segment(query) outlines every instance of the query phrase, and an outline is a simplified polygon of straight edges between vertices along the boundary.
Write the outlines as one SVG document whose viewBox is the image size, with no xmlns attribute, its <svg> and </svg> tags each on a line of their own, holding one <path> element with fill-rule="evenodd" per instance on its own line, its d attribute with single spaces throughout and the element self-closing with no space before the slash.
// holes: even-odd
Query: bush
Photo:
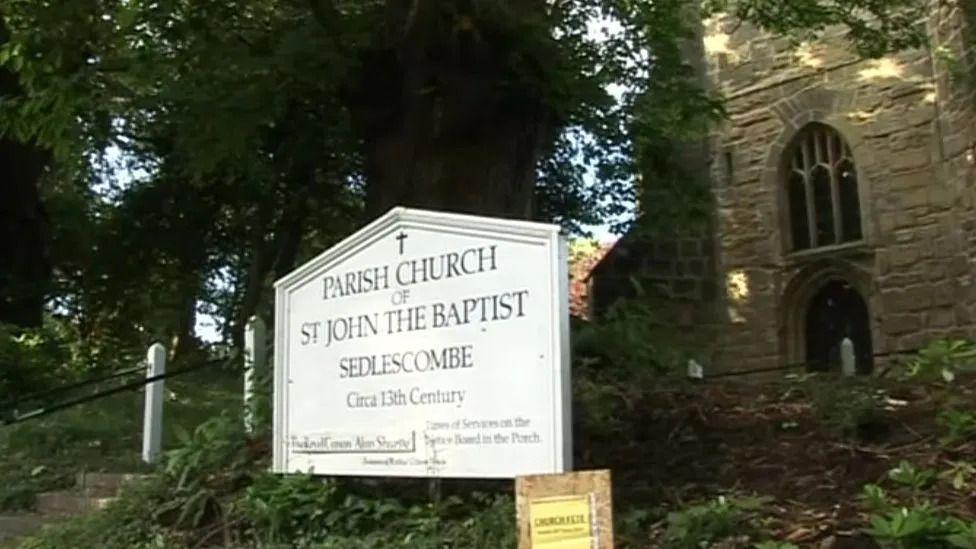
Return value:
<svg viewBox="0 0 976 549">
<path fill-rule="evenodd" d="M 635 282 L 636 298 L 617 300 L 597 321 L 579 324 L 573 334 L 573 356 L 578 368 L 602 371 L 612 370 L 617 376 L 644 375 L 648 373 L 659 376 L 673 371 L 683 363 L 684 353 L 674 345 L 675 339 L 666 325 L 659 320 L 658 306 Z"/>
<path fill-rule="evenodd" d="M 0 432 L 0 510 L 18 510 L 32 507 L 37 493 L 70 487 L 77 472 L 88 469 L 131 471 L 140 469 L 139 450 L 140 418 L 141 414 L 133 395 L 116 395 L 103 402 L 94 403 L 3 428 Z"/>
<path fill-rule="evenodd" d="M 671 373 L 680 372 L 687 356 L 680 346 L 675 345 L 673 334 L 660 322 L 655 301 L 644 293 L 640 286 L 635 283 L 636 298 L 618 300 L 597 320 L 575 324 L 572 338 L 573 346 L 573 408 L 577 431 L 584 435 L 588 433 L 610 434 L 624 428 L 624 418 L 630 417 L 634 405 L 646 392 L 647 388 Z"/>
<path fill-rule="evenodd" d="M 72 547 L 88 547 L 104 549 L 174 549 L 188 547 L 177 534 L 166 530 L 158 523 L 156 510 L 166 502 L 169 495 L 168 485 L 162 477 L 155 477 L 150 481 L 130 486 L 119 499 L 113 502 L 104 510 L 45 528 L 41 533 L 22 542 L 19 549 L 62 549 Z"/>
<path fill-rule="evenodd" d="M 882 437 L 888 432 L 888 419 L 884 406 L 884 392 L 872 386 L 870 381 L 853 380 L 849 378 L 837 380 L 816 377 L 807 382 L 815 414 L 821 422 L 834 431 L 845 437 L 863 440 L 871 440 Z"/>
<path fill-rule="evenodd" d="M 952 515 L 948 510 L 929 502 L 927 496 L 933 494 L 932 490 L 942 491 L 935 484 L 937 477 L 952 479 L 961 470 L 958 466 L 941 475 L 932 470 L 918 468 L 910 463 L 904 461 L 888 473 L 888 478 L 894 485 L 895 490 L 905 497 L 899 498 L 887 492 L 878 485 L 866 485 L 862 498 L 871 512 L 868 534 L 883 547 L 897 549 L 951 548 L 971 549 L 976 548 L 976 522 L 967 521 Z M 962 468 L 968 471 L 973 469 L 969 466 Z"/>
<path fill-rule="evenodd" d="M 453 497 L 437 505 L 403 503 L 411 500 L 392 484 L 368 490 L 351 481 L 323 480 L 302 476 L 268 474 L 263 443 L 248 441 L 242 430 L 240 417 L 228 414 L 203 423 L 192 432 L 181 435 L 184 445 L 165 454 L 160 471 L 147 484 L 126 490 L 115 504 L 100 512 L 46 530 L 23 545 L 28 549 L 46 549 L 58 547 L 159 548 L 195 547 L 218 544 L 235 547 L 314 547 L 344 549 L 442 549 L 446 547 L 490 549 L 515 547 L 514 503 L 510 496 L 474 494 L 465 499 Z"/>
<path fill-rule="evenodd" d="M 944 431 L 944 436 L 940 439 L 940 443 L 947 446 L 953 446 L 968 442 L 976 439 L 976 413 L 968 411 L 947 410 L 940 413 L 937 417 L 937 422 Z"/>
<path fill-rule="evenodd" d="M 959 372 L 967 372 L 976 370 L 976 343 L 962 340 L 939 340 L 931 343 L 920 351 L 917 356 L 908 362 L 907 375 L 911 379 L 927 382 L 931 382 L 940 380 L 951 383 Z"/>
<path fill-rule="evenodd" d="M 75 379 L 79 373 L 78 358 L 71 344 L 75 340 L 68 324 L 48 320 L 43 327 L 35 329 L 26 329 L 0 324 L 0 403 L 31 393 L 47 389 L 61 381 Z"/>
<path fill-rule="evenodd" d="M 667 528 L 661 545 L 662 549 L 695 549 L 711 546 L 717 542 L 734 537 L 748 537 L 756 533 L 755 516 L 767 501 L 760 498 L 744 498 L 734 499 L 720 497 L 715 500 L 702 504 L 693 506 L 670 514 L 667 519 Z"/>
<path fill-rule="evenodd" d="M 895 509 L 881 515 L 873 515 L 868 533 L 884 547 L 904 549 L 914 549 L 948 547 L 947 537 L 957 535 L 956 522 L 946 518 L 935 508 L 929 505 L 921 505 L 912 507 Z"/>
</svg>

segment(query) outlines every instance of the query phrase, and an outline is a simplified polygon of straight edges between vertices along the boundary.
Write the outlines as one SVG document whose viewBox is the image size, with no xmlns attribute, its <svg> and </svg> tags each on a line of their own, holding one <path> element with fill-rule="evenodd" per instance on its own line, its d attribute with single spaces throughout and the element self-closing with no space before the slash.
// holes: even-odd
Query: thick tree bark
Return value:
<svg viewBox="0 0 976 549">
<path fill-rule="evenodd" d="M 36 146 L 5 138 L 0 140 L 0 321 L 24 327 L 41 325 L 44 304 L 51 279 L 51 264 L 49 256 L 49 223 L 40 197 L 39 182 L 48 160 L 48 154 Z M 22 93 L 15 74 L 0 70 L 0 101 L 4 97 L 12 97 Z M 0 45 L 7 41 L 6 29 L 0 19 Z"/>
<path fill-rule="evenodd" d="M 459 1 L 389 0 L 388 5 L 390 48 L 373 50 L 364 61 L 363 79 L 352 97 L 355 118 L 366 145 L 367 211 L 372 217 L 398 205 L 521 218 L 531 216 L 537 164 L 554 137 L 554 120 L 535 91 L 513 86 L 512 58 L 525 52 L 512 52 L 513 45 L 481 26 L 477 4 Z M 544 3 L 535 0 L 499 0 L 512 18 L 539 12 Z"/>
</svg>

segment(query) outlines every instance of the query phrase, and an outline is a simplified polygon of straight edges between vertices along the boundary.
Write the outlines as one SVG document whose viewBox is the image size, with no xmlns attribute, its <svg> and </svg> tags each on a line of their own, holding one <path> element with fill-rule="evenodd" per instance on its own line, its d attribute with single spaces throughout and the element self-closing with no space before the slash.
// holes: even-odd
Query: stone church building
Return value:
<svg viewBox="0 0 976 549">
<path fill-rule="evenodd" d="M 604 309 L 633 278 L 651 283 L 667 295 L 661 318 L 688 336 L 702 362 L 712 371 L 773 367 L 795 363 L 836 364 L 840 340 L 848 336 L 855 344 L 858 370 L 869 373 L 898 352 L 916 349 L 937 338 L 976 336 L 976 287 L 973 275 L 976 247 L 976 84 L 963 74 L 970 37 L 962 0 L 939 0 L 927 25 L 931 46 L 875 60 L 859 59 L 838 32 L 798 48 L 787 40 L 720 18 L 704 22 L 695 50 L 703 83 L 725 96 L 729 117 L 704 145 L 689 147 L 688 166 L 704 166 L 699 176 L 707 178 L 715 202 L 710 227 L 699 237 L 626 234 L 590 275 L 595 310 Z"/>
</svg>

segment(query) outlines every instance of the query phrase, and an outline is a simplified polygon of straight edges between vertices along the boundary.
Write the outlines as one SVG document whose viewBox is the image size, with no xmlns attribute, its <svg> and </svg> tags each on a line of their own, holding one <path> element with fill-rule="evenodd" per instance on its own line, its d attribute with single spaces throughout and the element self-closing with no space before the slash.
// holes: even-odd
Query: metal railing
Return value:
<svg viewBox="0 0 976 549">
<path fill-rule="evenodd" d="M 143 460 L 150 464 L 156 460 L 161 450 L 163 386 L 165 380 L 213 367 L 230 365 L 243 358 L 245 426 L 249 431 L 253 429 L 253 419 L 248 412 L 249 403 L 254 398 L 256 373 L 266 367 L 267 351 L 267 331 L 263 322 L 256 317 L 252 317 L 246 327 L 244 352 L 235 351 L 223 357 L 208 360 L 166 372 L 166 351 L 158 342 L 149 348 L 145 364 L 140 366 L 25 395 L 4 401 L 0 410 L 0 428 L 33 420 L 129 391 L 135 391 L 145 387 L 145 413 L 143 417 Z M 128 380 L 120 385 L 52 403 L 44 403 L 22 414 L 17 408 L 26 403 L 42 401 L 80 389 L 133 376 L 143 371 L 145 376 L 135 380 Z"/>
<path fill-rule="evenodd" d="M 227 365 L 232 363 L 240 357 L 239 353 L 234 353 L 229 356 L 211 360 L 156 375 L 147 376 L 115 387 L 79 397 L 36 408 L 25 413 L 20 413 L 15 410 L 11 416 L 0 419 L 0 427 L 16 424 L 46 416 L 55 412 L 68 409 L 124 392 L 137 390 L 149 384 L 218 365 Z M 74 389 L 130 375 L 136 372 L 142 372 L 146 370 L 145 365 L 141 367 L 123 371 L 99 378 L 57 388 L 45 393 L 39 392 L 29 396 L 20 398 L 18 402 L 25 402 L 31 400 L 36 400 L 36 395 L 60 394 Z"/>
<path fill-rule="evenodd" d="M 145 371 L 145 366 L 139 366 L 119 371 L 102 376 L 89 378 L 81 381 L 45 390 L 38 391 L 0 402 L 0 410 L 7 410 L 16 409 L 26 403 L 42 400 L 47 400 L 56 395 L 68 393 L 81 388 L 128 376 Z"/>
</svg>

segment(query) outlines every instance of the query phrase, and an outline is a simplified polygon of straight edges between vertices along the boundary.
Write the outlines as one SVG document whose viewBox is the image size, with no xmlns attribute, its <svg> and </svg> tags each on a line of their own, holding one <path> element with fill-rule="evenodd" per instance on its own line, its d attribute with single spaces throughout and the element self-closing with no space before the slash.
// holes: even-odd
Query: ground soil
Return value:
<svg viewBox="0 0 976 549">
<path fill-rule="evenodd" d="M 667 387 L 631 397 L 617 418 L 622 426 L 606 433 L 583 432 L 578 448 L 583 468 L 611 468 L 614 476 L 615 504 L 619 509 L 630 507 L 676 509 L 690 503 L 732 493 L 768 496 L 773 499 L 765 511 L 768 521 L 764 529 L 776 539 L 788 540 L 802 547 L 872 547 L 866 543 L 846 545 L 838 540 L 857 538 L 869 521 L 858 497 L 867 483 L 884 483 L 888 472 L 905 459 L 916 465 L 944 470 L 953 461 L 976 462 L 976 442 L 945 449 L 939 442 L 939 430 L 935 420 L 938 409 L 946 407 L 948 392 L 935 386 L 881 380 L 873 383 L 884 393 L 881 418 L 858 431 L 845 434 L 823 420 L 807 385 L 793 381 L 741 380 Z M 961 516 L 976 519 L 976 495 L 946 490 L 935 494 Z M 952 402 L 968 402 L 976 408 L 976 379 L 960 381 L 951 388 Z M 829 383 L 843 383 L 840 379 L 820 384 L 821 399 L 831 399 Z"/>
</svg>

